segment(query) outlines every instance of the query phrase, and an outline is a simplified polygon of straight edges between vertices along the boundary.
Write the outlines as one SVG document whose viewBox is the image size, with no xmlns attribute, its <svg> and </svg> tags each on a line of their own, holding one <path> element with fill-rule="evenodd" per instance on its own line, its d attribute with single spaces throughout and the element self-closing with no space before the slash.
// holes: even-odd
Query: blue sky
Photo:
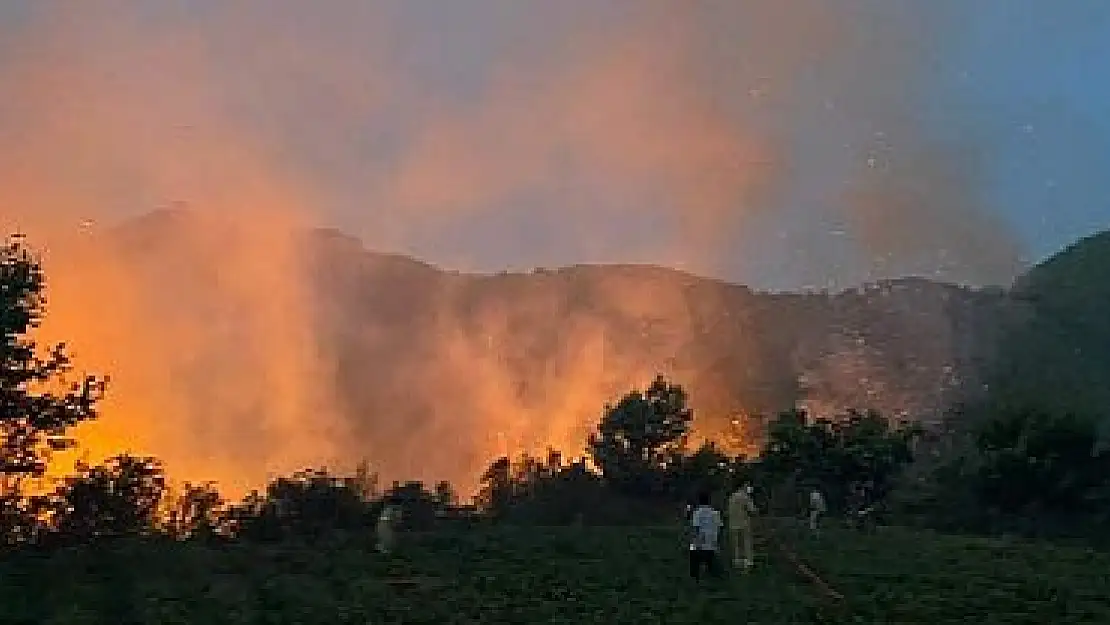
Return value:
<svg viewBox="0 0 1110 625">
<path fill-rule="evenodd" d="M 410 253 L 446 266 L 491 271 L 588 262 L 658 262 L 768 288 L 839 286 L 888 275 L 923 274 L 972 283 L 1006 282 L 1020 267 L 1110 223 L 1110 3 L 1103 0 L 798 0 L 766 2 L 647 0 L 475 0 L 466 3 L 341 0 L 325 3 L 150 0 L 144 3 L 7 1 L 0 6 L 0 204 L 18 220 L 120 219 L 177 202 L 237 211 L 265 196 L 274 211 L 295 209 L 361 237 L 370 247 Z"/>
<path fill-rule="evenodd" d="M 1021 11 L 1021 3 L 1000 1 L 973 3 L 980 10 L 966 45 L 952 51 L 968 60 L 969 69 L 976 75 L 976 88 L 963 97 L 999 114 L 996 120 L 983 120 L 984 124 L 1003 126 L 998 132 L 1009 132 L 1008 140 L 999 151 L 992 191 L 997 202 L 1028 243 L 1032 255 L 1039 258 L 1096 229 L 1110 228 L 1110 177 L 1104 175 L 1110 162 L 1110 82 L 1104 78 L 1110 65 L 1110 4 L 1099 0 L 1073 0 L 1046 4 L 1041 11 Z M 1004 127 L 1025 120 L 1018 129 Z M 949 89 L 958 93 L 958 85 Z"/>
<path fill-rule="evenodd" d="M 1034 0 L 982 0 L 962 3 L 940 2 L 935 5 L 958 15 L 961 28 L 946 30 L 943 39 L 936 39 L 930 68 L 919 76 L 920 94 L 907 109 L 923 119 L 924 133 L 939 141 L 952 141 L 981 150 L 981 182 L 985 210 L 998 217 L 1001 225 L 1012 230 L 1026 262 L 1037 262 L 1083 236 L 1110 227 L 1110 179 L 1105 173 L 1110 167 L 1110 82 L 1102 78 L 1110 64 L 1110 3 L 1099 0 L 1069 0 L 1051 3 Z M 824 282 L 819 263 L 801 261 L 786 282 L 819 285 Z M 802 195 L 799 204 L 809 207 L 822 202 L 832 184 L 815 184 L 810 195 Z M 765 255 L 765 274 L 774 274 L 785 266 L 770 249 Z M 815 168 L 828 174 L 827 160 L 817 156 Z"/>
</svg>

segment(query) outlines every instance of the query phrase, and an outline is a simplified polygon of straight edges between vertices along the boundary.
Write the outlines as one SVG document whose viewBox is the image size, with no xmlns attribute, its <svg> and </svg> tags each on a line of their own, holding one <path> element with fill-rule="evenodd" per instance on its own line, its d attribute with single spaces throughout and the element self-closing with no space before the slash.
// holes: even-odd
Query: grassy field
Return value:
<svg viewBox="0 0 1110 625">
<path fill-rule="evenodd" d="M 683 545 L 675 529 L 480 528 L 409 537 L 400 554 L 386 558 L 373 554 L 368 537 L 337 538 L 332 544 L 314 546 L 199 545 L 131 543 L 38 556 L 14 555 L 0 565 L 0 621 L 7 623 L 93 624 L 158 623 L 730 623 L 1039 623 L 1110 623 L 1110 557 L 1081 550 L 941 536 L 891 529 L 872 536 L 828 530 L 818 540 L 780 529 L 779 536 L 846 598 L 833 603 L 765 541 L 760 541 L 760 563 L 754 571 L 696 585 L 686 575 Z"/>
<path fill-rule="evenodd" d="M 786 542 L 792 545 L 803 561 L 811 564 L 829 584 L 845 595 L 847 603 L 855 614 L 881 616 L 884 622 L 963 623 L 973 618 L 980 625 L 999 623 L 1110 623 L 1110 577 L 1103 573 L 1110 564 L 1109 554 L 1079 547 L 972 537 L 948 536 L 889 527 L 861 539 L 858 534 L 841 531 L 826 532 L 817 540 L 798 532 L 788 535 Z"/>
</svg>

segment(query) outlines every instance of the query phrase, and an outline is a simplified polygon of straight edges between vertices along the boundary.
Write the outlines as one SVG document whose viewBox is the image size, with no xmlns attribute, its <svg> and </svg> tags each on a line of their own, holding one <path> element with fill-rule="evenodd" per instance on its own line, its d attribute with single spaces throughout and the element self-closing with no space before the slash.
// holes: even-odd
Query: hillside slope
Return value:
<svg viewBox="0 0 1110 625">
<path fill-rule="evenodd" d="M 205 467 L 223 459 L 242 470 L 264 462 L 271 471 L 334 448 L 344 462 L 367 456 L 388 476 L 461 479 L 477 475 L 496 454 L 555 445 L 576 456 L 605 405 L 663 372 L 689 388 L 695 408 L 697 430 L 742 450 L 752 444 L 753 414 L 768 414 L 798 404 L 822 411 L 857 406 L 934 421 L 949 402 L 963 400 L 983 389 L 983 371 L 1013 313 L 1003 293 L 979 291 L 918 279 L 893 280 L 837 294 L 758 293 L 743 287 L 654 266 L 582 266 L 481 276 L 448 271 L 402 256 L 369 252 L 356 240 L 331 231 L 299 232 L 290 244 L 254 233 L 255 226 L 207 226 L 185 213 L 157 213 L 105 234 L 98 244 L 112 251 L 124 273 L 118 292 L 103 295 L 131 305 L 130 320 L 158 320 L 144 335 L 145 369 L 154 366 L 166 386 L 154 399 L 176 405 L 145 445 L 155 454 L 206 457 Z M 113 336 L 134 332 L 137 326 L 120 323 Z M 124 381 L 135 372 L 112 370 Z M 175 447 L 155 445 L 171 436 Z"/>
<path fill-rule="evenodd" d="M 992 384 L 1000 397 L 1010 400 L 1043 404 L 1056 408 L 1063 407 L 1086 413 L 1102 414 L 1110 403 L 1110 232 L 1104 232 L 1080 240 L 1032 269 L 1015 283 L 1011 296 L 1023 307 L 1024 323 L 1010 331 L 1005 337 L 1000 367 L 992 376 Z"/>
<path fill-rule="evenodd" d="M 493 435 L 490 444 L 472 458 L 480 467 L 483 453 L 522 448 L 539 449 L 548 441 L 576 454 L 605 404 L 662 371 L 686 386 L 692 395 L 698 431 L 744 449 L 758 425 L 742 415 L 769 414 L 800 403 L 818 411 L 869 407 L 926 421 L 936 420 L 949 402 L 965 400 L 982 389 L 984 364 L 991 360 L 1010 307 L 1002 293 L 981 292 L 919 279 L 895 280 L 835 295 L 758 293 L 744 287 L 650 266 L 579 266 L 521 274 L 471 275 L 444 272 L 410 260 L 364 251 L 354 242 L 314 236 L 321 337 L 336 367 L 345 411 L 358 426 L 358 439 L 389 442 L 389 452 L 412 471 L 439 459 L 419 453 L 424 440 L 450 441 Z M 465 462 L 452 443 L 441 443 L 451 450 L 442 461 Z M 403 458 L 420 458 L 420 466 Z"/>
</svg>

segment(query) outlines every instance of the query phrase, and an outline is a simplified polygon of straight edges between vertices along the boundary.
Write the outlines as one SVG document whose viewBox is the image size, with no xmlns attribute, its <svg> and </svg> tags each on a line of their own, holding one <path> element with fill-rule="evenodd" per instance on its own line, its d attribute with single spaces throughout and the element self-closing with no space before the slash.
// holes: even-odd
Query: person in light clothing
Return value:
<svg viewBox="0 0 1110 625">
<path fill-rule="evenodd" d="M 693 510 L 690 517 L 691 540 L 689 550 L 690 576 L 696 580 L 700 579 L 703 567 L 708 569 L 709 574 L 715 576 L 719 573 L 717 555 L 720 532 L 723 526 L 723 521 L 720 513 L 710 505 L 710 495 L 704 492 L 698 495 L 697 505 Z"/>
<path fill-rule="evenodd" d="M 757 514 L 758 510 L 753 500 L 753 487 L 749 484 L 744 484 L 729 497 L 728 504 L 728 519 L 730 538 L 733 550 L 733 564 L 738 567 L 749 568 L 754 564 L 753 543 L 751 516 Z"/>
<path fill-rule="evenodd" d="M 398 507 L 387 502 L 383 507 L 379 515 L 376 527 L 377 545 L 377 551 L 382 554 L 391 552 L 394 547 L 395 541 L 395 526 L 400 517 L 400 511 Z"/>
<path fill-rule="evenodd" d="M 820 517 L 824 515 L 827 510 L 825 498 L 819 489 L 815 487 L 810 491 L 809 498 L 809 527 L 812 532 L 818 532 Z"/>
</svg>

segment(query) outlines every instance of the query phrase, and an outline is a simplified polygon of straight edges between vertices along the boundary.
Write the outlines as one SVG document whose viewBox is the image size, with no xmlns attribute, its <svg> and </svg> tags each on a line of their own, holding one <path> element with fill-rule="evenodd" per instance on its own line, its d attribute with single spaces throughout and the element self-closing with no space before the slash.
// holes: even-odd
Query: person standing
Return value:
<svg viewBox="0 0 1110 625">
<path fill-rule="evenodd" d="M 379 515 L 376 526 L 377 543 L 376 548 L 379 553 L 387 554 L 391 552 L 394 547 L 395 541 L 395 526 L 400 517 L 400 511 L 399 507 L 391 503 L 385 503 Z"/>
<path fill-rule="evenodd" d="M 709 492 L 699 493 L 697 505 L 693 510 L 690 517 L 690 529 L 692 534 L 689 550 L 689 564 L 691 577 L 696 580 L 700 579 L 702 569 L 707 568 L 710 575 L 715 576 L 719 573 L 717 554 L 719 542 L 719 537 L 723 522 L 720 512 L 711 506 Z"/>
<path fill-rule="evenodd" d="M 811 489 L 809 496 L 809 525 L 811 532 L 817 533 L 819 527 L 820 517 L 827 511 L 827 507 L 825 499 L 821 491 L 816 487 Z"/>
<path fill-rule="evenodd" d="M 745 483 L 730 496 L 728 502 L 728 519 L 730 538 L 733 550 L 733 564 L 738 567 L 749 568 L 754 564 L 754 553 L 751 517 L 759 512 L 753 500 L 753 486 Z"/>
</svg>

